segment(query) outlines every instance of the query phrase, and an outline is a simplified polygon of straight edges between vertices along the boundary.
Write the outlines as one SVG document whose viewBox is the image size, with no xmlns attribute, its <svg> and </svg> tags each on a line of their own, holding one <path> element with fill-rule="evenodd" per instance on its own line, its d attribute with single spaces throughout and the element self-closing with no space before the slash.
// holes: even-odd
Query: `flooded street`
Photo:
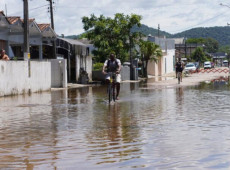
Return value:
<svg viewBox="0 0 230 170">
<path fill-rule="evenodd" d="M 195 87 L 183 87 L 156 89 L 149 87 L 148 83 L 122 83 L 121 88 L 121 93 L 119 102 L 108 105 L 106 97 L 106 86 L 101 86 L 55 91 L 49 93 L 33 94 L 29 96 L 20 96 L 0 98 L 0 169 L 98 169 L 166 169 L 230 169 L 230 87 L 225 81 L 219 80 L 212 83 L 208 82 Z"/>
</svg>

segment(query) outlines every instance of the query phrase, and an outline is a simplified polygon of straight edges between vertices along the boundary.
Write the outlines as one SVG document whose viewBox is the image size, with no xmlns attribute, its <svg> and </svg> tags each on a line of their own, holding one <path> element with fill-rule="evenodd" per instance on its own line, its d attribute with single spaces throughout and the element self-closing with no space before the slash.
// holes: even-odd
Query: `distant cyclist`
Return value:
<svg viewBox="0 0 230 170">
<path fill-rule="evenodd" d="M 178 60 L 175 66 L 176 68 L 176 78 L 178 78 L 178 75 L 180 75 L 181 76 L 180 79 L 182 83 L 182 74 L 184 67 L 184 65 L 182 61 L 181 62 L 181 58 L 178 58 Z M 179 74 L 177 73 L 181 73 Z"/>
<path fill-rule="evenodd" d="M 111 72 L 116 73 L 116 92 L 117 90 L 116 96 L 116 100 L 120 99 L 118 98 L 120 90 L 121 74 L 120 76 L 121 66 L 121 62 L 120 60 L 116 58 L 114 53 L 111 53 L 110 55 L 110 59 L 106 60 L 103 67 L 102 73 L 105 74 L 106 74 L 106 82 L 109 83 L 110 77 L 111 76 L 106 73 Z M 107 68 L 107 71 L 104 70 Z"/>
</svg>

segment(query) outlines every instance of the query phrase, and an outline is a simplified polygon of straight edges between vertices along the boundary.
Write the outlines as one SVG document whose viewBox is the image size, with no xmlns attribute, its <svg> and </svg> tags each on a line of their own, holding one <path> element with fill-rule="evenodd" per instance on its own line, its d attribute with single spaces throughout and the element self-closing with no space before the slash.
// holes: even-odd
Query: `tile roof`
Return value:
<svg viewBox="0 0 230 170">
<path fill-rule="evenodd" d="M 14 17 L 6 17 L 9 23 L 12 24 L 13 24 L 19 20 L 20 20 L 20 17 L 16 16 L 12 16 Z"/>
<path fill-rule="evenodd" d="M 39 28 L 42 32 L 49 27 L 50 27 L 50 24 L 37 24 Z"/>
<path fill-rule="evenodd" d="M 0 13 L 4 16 L 5 16 L 4 11 L 0 11 Z"/>
</svg>

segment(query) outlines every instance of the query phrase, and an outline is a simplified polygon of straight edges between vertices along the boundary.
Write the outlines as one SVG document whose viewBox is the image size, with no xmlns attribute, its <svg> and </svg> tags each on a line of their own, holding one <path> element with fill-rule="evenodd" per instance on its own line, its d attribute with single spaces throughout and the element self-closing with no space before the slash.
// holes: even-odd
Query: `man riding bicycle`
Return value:
<svg viewBox="0 0 230 170">
<path fill-rule="evenodd" d="M 116 73 L 116 92 L 117 90 L 116 96 L 116 100 L 120 99 L 118 98 L 120 90 L 121 75 L 120 74 L 121 68 L 121 64 L 120 60 L 116 58 L 114 53 L 111 53 L 110 55 L 110 59 L 106 60 L 103 67 L 102 73 L 105 74 L 106 74 L 106 83 L 110 83 L 110 75 L 107 73 L 111 72 Z M 105 73 L 105 68 L 107 68 L 107 70 Z"/>
<path fill-rule="evenodd" d="M 176 68 L 176 78 L 178 78 L 178 73 L 180 73 L 179 76 L 180 74 L 180 79 L 182 83 L 182 74 L 184 67 L 184 65 L 182 61 L 181 62 L 181 58 L 178 58 L 178 60 L 175 66 Z"/>
</svg>

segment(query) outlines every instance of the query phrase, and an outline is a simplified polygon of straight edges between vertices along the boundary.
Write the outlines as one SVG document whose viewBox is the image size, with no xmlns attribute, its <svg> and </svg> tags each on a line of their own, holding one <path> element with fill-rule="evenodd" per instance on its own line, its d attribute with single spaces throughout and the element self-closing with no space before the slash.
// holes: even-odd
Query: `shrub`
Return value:
<svg viewBox="0 0 230 170">
<path fill-rule="evenodd" d="M 104 63 L 97 63 L 93 64 L 93 71 L 101 71 L 103 67 Z"/>
</svg>

